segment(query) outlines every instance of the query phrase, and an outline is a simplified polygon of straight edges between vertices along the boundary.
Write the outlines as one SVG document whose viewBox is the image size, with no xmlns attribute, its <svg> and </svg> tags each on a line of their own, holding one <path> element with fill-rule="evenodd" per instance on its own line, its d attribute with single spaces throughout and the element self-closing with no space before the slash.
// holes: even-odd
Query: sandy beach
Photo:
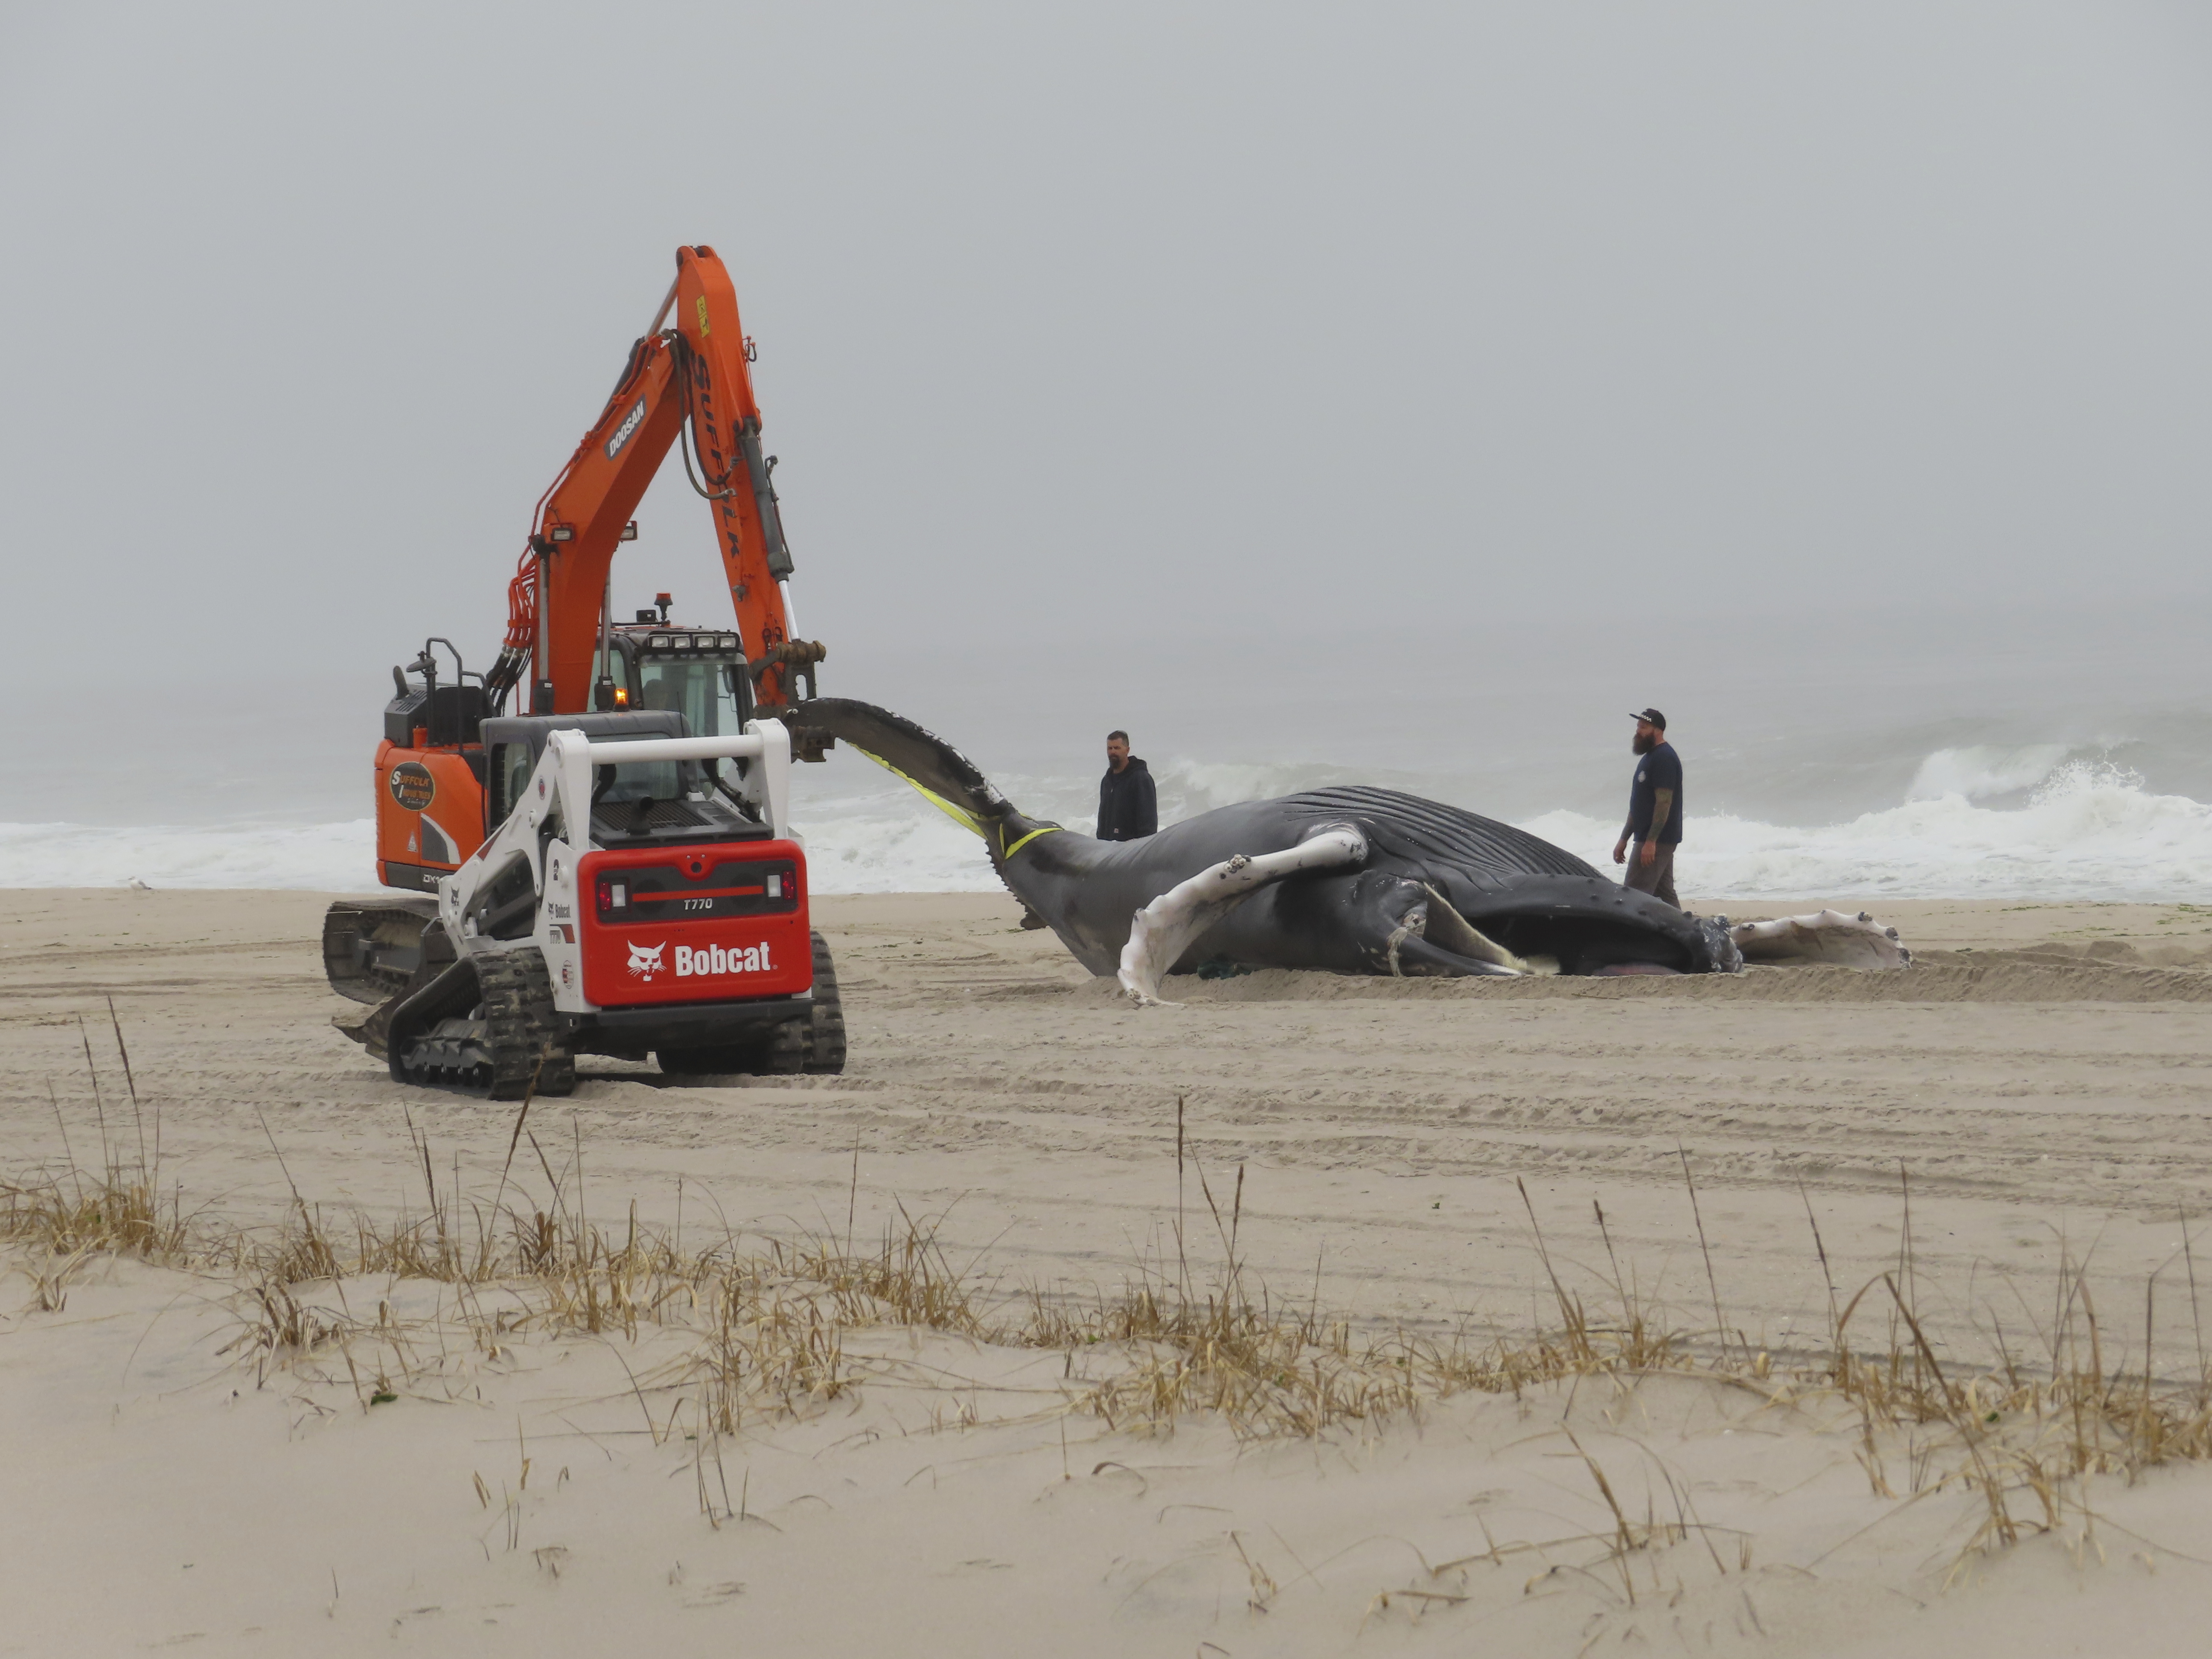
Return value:
<svg viewBox="0 0 2212 1659">
<path fill-rule="evenodd" d="M 581 1333 L 520 1322 L 503 1341 L 461 1289 L 386 1275 L 303 1285 L 339 1336 L 296 1350 L 239 1340 L 266 1310 L 236 1273 L 94 1255 L 62 1265 L 15 1244 L 0 1307 L 0 1429 L 14 1492 L 0 1562 L 0 1652 L 113 1652 L 187 1641 L 209 1651 L 599 1651 L 611 1644 L 804 1652 L 1334 1653 L 1346 1651 L 2094 1653 L 2123 1608 L 2133 1654 L 2195 1652 L 2212 1600 L 2212 1474 L 2185 1460 L 2137 1469 L 2118 1452 L 2045 1510 L 2023 1484 L 2018 1542 L 1982 1548 L 1990 1504 L 1952 1424 L 1881 1428 L 1800 1375 L 1830 1347 L 1834 1304 L 1890 1273 L 1939 1368 L 2048 1372 L 2058 1330 L 2092 1310 L 2103 1370 L 2191 1383 L 2203 1350 L 2182 1224 L 2212 1211 L 2212 914 L 2187 906 L 1916 902 L 1875 906 L 1919 958 L 1897 975 L 1796 968 L 1686 981 L 1379 981 L 1273 973 L 1172 986 L 1182 1006 L 1133 1009 L 994 896 L 823 898 L 853 1034 L 843 1077 L 679 1085 L 646 1065 L 587 1060 L 574 1097 L 514 1109 L 401 1088 L 330 1026 L 315 894 L 55 890 L 0 893 L 0 1172 L 23 1188 L 111 1159 L 157 1168 L 164 1200 L 199 1225 L 276 1235 L 289 1213 L 397 1218 L 572 1203 L 595 1224 L 753 1253 L 926 1230 L 986 1302 L 1084 1308 L 1156 1274 L 1216 1285 L 1232 1247 L 1248 1293 L 1342 1320 L 1358 1340 L 1522 1343 L 1560 1324 L 1561 1291 L 1597 1310 L 1632 1299 L 1741 1381 L 1637 1371 L 1444 1397 L 1304 1434 L 1253 1435 L 1218 1413 L 1133 1426 L 1074 1405 L 1129 1355 L 1027 1346 L 878 1319 L 842 1334 L 843 1384 L 726 1434 L 700 1417 L 696 1325 L 669 1315 Z M 1871 1351 L 1911 1341 L 1880 1289 L 1851 1332 Z M 1730 913 L 1805 912 L 1819 896 Z"/>
</svg>

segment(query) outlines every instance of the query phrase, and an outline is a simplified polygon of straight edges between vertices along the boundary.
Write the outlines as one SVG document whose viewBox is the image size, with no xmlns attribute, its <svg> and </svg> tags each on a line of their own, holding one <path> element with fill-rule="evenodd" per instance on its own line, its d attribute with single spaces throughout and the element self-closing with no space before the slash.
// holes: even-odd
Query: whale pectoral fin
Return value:
<svg viewBox="0 0 2212 1659">
<path fill-rule="evenodd" d="M 1239 855 L 1210 866 L 1160 895 L 1133 915 L 1128 941 L 1121 951 L 1117 978 L 1122 990 L 1141 1006 L 1160 1005 L 1160 981 L 1191 944 L 1234 908 L 1264 887 L 1311 871 L 1355 866 L 1365 860 L 1368 848 L 1365 836 L 1354 827 L 1337 825 L 1311 835 L 1291 849 L 1249 857 Z"/>
<path fill-rule="evenodd" d="M 1819 963 L 1869 969 L 1902 969 L 1911 965 L 1911 952 L 1902 945 L 1896 928 L 1885 927 L 1863 912 L 1854 917 L 1827 908 L 1814 915 L 1735 924 L 1727 932 L 1746 963 Z"/>
</svg>

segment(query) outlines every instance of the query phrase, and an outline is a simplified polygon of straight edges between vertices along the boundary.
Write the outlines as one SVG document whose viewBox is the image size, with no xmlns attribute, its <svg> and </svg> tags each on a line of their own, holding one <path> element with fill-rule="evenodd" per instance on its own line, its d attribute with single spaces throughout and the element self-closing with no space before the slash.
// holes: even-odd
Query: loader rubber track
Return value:
<svg viewBox="0 0 2212 1659">
<path fill-rule="evenodd" d="M 478 957 L 472 963 L 477 1002 L 465 1012 L 450 1014 L 402 1042 L 391 1057 L 392 1074 L 399 1081 L 498 1100 L 520 1100 L 531 1091 L 544 1096 L 570 1095 L 575 1082 L 574 1063 L 555 1013 L 550 980 L 542 958 L 535 950 L 526 949 Z"/>
<path fill-rule="evenodd" d="M 813 969 L 813 1003 L 804 1068 L 807 1073 L 836 1074 L 842 1073 L 847 1057 L 847 1033 L 833 959 L 827 942 L 817 931 L 811 934 Z"/>
</svg>

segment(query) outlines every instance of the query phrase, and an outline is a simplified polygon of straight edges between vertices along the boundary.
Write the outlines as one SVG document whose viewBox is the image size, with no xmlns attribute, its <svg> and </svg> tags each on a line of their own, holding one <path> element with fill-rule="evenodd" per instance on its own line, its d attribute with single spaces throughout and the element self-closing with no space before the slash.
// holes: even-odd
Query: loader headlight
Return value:
<svg viewBox="0 0 2212 1659">
<path fill-rule="evenodd" d="M 666 650 L 670 644 L 670 636 L 664 635 L 653 635 L 649 637 L 647 641 L 648 648 L 652 650 Z"/>
</svg>

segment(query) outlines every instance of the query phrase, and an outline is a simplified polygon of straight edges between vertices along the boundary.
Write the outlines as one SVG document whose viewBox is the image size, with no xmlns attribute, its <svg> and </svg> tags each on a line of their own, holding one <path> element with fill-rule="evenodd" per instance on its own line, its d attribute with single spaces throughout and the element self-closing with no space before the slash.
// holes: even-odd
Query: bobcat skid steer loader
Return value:
<svg viewBox="0 0 2212 1659">
<path fill-rule="evenodd" d="M 332 906 L 324 949 L 333 988 L 377 1006 L 365 1015 L 333 1022 L 388 1064 L 393 1079 L 502 1099 L 572 1092 L 579 1054 L 655 1058 L 670 1074 L 839 1073 L 845 1059 L 844 1029 L 829 950 L 810 928 L 805 852 L 787 825 L 790 737 L 778 720 L 751 721 L 741 734 L 694 738 L 672 711 L 495 719 L 484 722 L 488 816 L 499 820 L 479 849 L 429 896 Z"/>
</svg>

